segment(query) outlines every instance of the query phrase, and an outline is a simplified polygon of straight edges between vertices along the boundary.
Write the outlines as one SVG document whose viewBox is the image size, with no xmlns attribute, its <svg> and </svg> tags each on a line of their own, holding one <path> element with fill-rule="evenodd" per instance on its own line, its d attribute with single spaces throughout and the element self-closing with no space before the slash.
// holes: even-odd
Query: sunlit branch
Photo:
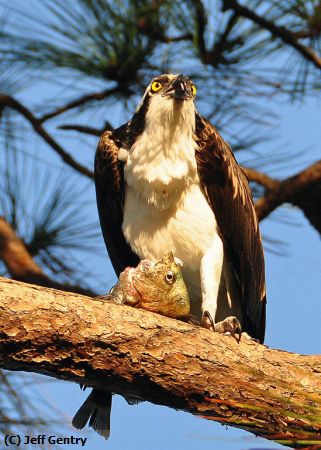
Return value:
<svg viewBox="0 0 321 450">
<path fill-rule="evenodd" d="M 189 412 L 203 418 L 244 429 L 262 437 L 296 448 L 319 449 L 321 442 L 320 410 L 321 406 L 321 357 L 317 355 L 306 356 L 272 349 L 244 337 L 238 344 L 231 336 L 224 336 L 199 327 L 128 306 L 90 299 L 86 297 L 2 279 L 0 283 L 0 367 L 11 370 L 31 371 L 64 380 L 68 380 L 138 399 L 144 400 Z"/>
</svg>

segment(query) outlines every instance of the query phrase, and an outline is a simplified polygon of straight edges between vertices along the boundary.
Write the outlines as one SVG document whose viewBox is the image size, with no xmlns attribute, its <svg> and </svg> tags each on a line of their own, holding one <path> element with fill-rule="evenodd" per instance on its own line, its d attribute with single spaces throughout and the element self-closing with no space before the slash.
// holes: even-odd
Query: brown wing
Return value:
<svg viewBox="0 0 321 450">
<path fill-rule="evenodd" d="M 95 159 L 95 179 L 97 203 L 101 227 L 108 253 L 117 276 L 128 266 L 136 266 L 139 262 L 139 258 L 131 249 L 124 236 L 122 231 L 124 200 L 124 163 L 118 160 L 118 154 L 121 144 L 119 140 L 115 138 L 112 132 L 106 131 L 101 137 L 97 149 Z M 121 134 L 121 129 L 118 129 L 116 133 Z"/>
<path fill-rule="evenodd" d="M 244 331 L 263 342 L 265 330 L 265 309 L 266 301 L 264 256 L 258 222 L 253 203 L 251 191 L 246 176 L 236 161 L 230 148 L 212 124 L 197 114 L 196 119 L 196 137 L 199 147 L 196 152 L 196 157 L 199 175 L 203 190 L 214 212 L 227 254 L 238 280 L 243 300 L 243 320 L 242 327 Z"/>
</svg>

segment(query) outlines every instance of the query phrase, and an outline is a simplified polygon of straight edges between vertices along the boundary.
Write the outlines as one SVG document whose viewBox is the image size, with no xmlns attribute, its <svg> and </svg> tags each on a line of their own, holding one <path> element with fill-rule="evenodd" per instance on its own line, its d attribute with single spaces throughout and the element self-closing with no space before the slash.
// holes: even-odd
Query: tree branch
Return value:
<svg viewBox="0 0 321 450">
<path fill-rule="evenodd" d="M 321 30 L 319 29 L 311 29 L 309 30 L 301 30 L 292 32 L 293 36 L 298 39 L 315 38 L 319 37 L 320 33 L 321 35 Z"/>
<path fill-rule="evenodd" d="M 207 61 L 207 54 L 205 40 L 205 30 L 207 23 L 207 18 L 205 9 L 203 4 L 201 0 L 191 0 L 194 7 L 196 18 L 197 39 L 197 43 L 201 59 L 206 65 Z"/>
<path fill-rule="evenodd" d="M 100 101 L 113 94 L 120 91 L 119 85 L 115 87 L 110 89 L 106 89 L 100 92 L 90 93 L 92 94 L 87 94 L 64 105 L 49 113 L 45 114 L 38 119 L 40 123 L 42 123 L 67 111 L 83 105 L 89 102 L 94 101 Z"/>
<path fill-rule="evenodd" d="M 230 17 L 226 25 L 225 29 L 214 43 L 212 50 L 208 52 L 207 58 L 207 62 L 214 67 L 218 66 L 220 62 L 227 64 L 235 63 L 236 62 L 235 58 L 229 58 L 229 59 L 224 56 L 224 52 L 228 55 L 236 44 L 240 42 L 240 38 L 228 41 L 229 36 L 237 22 L 239 17 L 238 14 L 234 13 Z"/>
<path fill-rule="evenodd" d="M 277 37 L 287 44 L 291 46 L 297 50 L 305 59 L 313 63 L 316 68 L 321 69 L 321 60 L 320 56 L 316 53 L 309 47 L 307 47 L 298 41 L 294 34 L 289 30 L 283 26 L 279 26 L 272 22 L 257 14 L 253 11 L 246 7 L 239 4 L 237 0 L 223 0 L 223 11 L 231 9 L 236 13 L 241 16 L 248 18 L 261 27 L 271 32 L 273 36 Z"/>
<path fill-rule="evenodd" d="M 158 40 L 165 43 L 169 43 L 178 42 L 186 40 L 190 40 L 190 42 L 193 38 L 193 35 L 190 33 L 187 33 L 177 36 L 157 35 L 155 36 L 157 40 Z"/>
<path fill-rule="evenodd" d="M 317 449 L 321 442 L 321 356 L 305 356 L 275 350 L 243 338 L 239 345 L 231 336 L 223 336 L 201 328 L 130 307 L 91 299 L 67 293 L 2 279 L 0 283 L 0 367 L 5 369 L 30 371 L 103 389 L 123 395 L 134 396 L 159 404 L 183 410 L 207 419 L 242 428 L 263 437 L 297 448 Z"/>
<path fill-rule="evenodd" d="M 12 97 L 4 93 L 0 93 L 0 106 L 12 108 L 18 112 L 26 118 L 32 126 L 36 133 L 42 137 L 47 143 L 50 147 L 54 149 L 56 153 L 60 155 L 64 162 L 82 174 L 90 178 L 94 178 L 94 173 L 84 166 L 79 163 L 69 154 L 63 149 L 61 145 L 56 142 L 52 137 L 43 127 L 40 120 L 39 120 L 23 105 Z"/>
<path fill-rule="evenodd" d="M 24 243 L 16 234 L 9 223 L 4 218 L 0 216 L 0 258 L 6 266 L 8 271 L 13 278 L 17 280 L 66 291 L 79 293 L 85 295 L 94 296 L 95 294 L 91 291 L 78 286 L 67 284 L 63 284 L 50 279 L 43 271 L 34 260 L 28 251 Z"/>
<path fill-rule="evenodd" d="M 281 182 L 277 180 L 270 177 L 264 173 L 252 168 L 246 167 L 243 166 L 242 169 L 245 173 L 249 181 L 255 182 L 261 185 L 267 189 L 268 190 L 270 190 L 276 188 L 280 183 Z"/>
<path fill-rule="evenodd" d="M 104 131 L 108 130 L 112 130 L 113 128 L 110 124 L 106 122 L 105 127 L 100 129 L 83 125 L 75 124 L 67 124 L 58 126 L 59 129 L 66 130 L 76 131 L 82 133 L 100 137 Z"/>
<path fill-rule="evenodd" d="M 304 209 L 304 203 L 302 206 L 302 198 L 304 195 L 308 195 L 317 188 L 320 187 L 321 181 L 321 160 L 320 160 L 297 174 L 277 183 L 274 187 L 272 185 L 265 195 L 258 200 L 255 205 L 256 211 L 260 221 L 265 218 L 275 209 L 282 204 L 288 202 L 300 207 L 300 208 Z M 314 204 L 314 211 L 318 213 L 315 209 L 318 203 Z M 321 193 L 319 195 L 321 199 Z M 319 231 L 321 234 L 321 229 Z"/>
</svg>

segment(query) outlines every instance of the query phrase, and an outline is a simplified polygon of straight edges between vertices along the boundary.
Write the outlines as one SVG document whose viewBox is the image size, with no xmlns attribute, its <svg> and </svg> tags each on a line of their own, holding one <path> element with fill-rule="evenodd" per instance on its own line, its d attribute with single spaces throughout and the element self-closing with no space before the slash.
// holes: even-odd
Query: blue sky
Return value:
<svg viewBox="0 0 321 450">
<path fill-rule="evenodd" d="M 301 211 L 286 204 L 260 225 L 263 235 L 285 242 L 287 255 L 282 257 L 266 251 L 267 291 L 268 295 L 266 345 L 283 350 L 307 354 L 312 353 L 320 353 L 321 285 L 321 247 L 320 236 L 308 223 Z M 89 430 L 82 434 L 71 428 L 63 435 L 84 436 L 88 437 L 87 449 L 130 450 L 165 449 L 176 450 L 185 449 L 202 450 L 223 448 L 227 450 L 268 449 L 284 448 L 272 442 L 257 438 L 248 433 L 201 419 L 188 414 L 145 403 L 130 407 L 121 397 L 115 396 L 113 403 L 110 440 L 106 441 Z M 316 97 L 311 97 L 303 104 L 294 104 L 271 101 L 267 106 L 279 115 L 274 131 L 275 137 L 273 141 L 261 145 L 265 153 L 279 150 L 301 152 L 297 163 L 291 158 L 282 165 L 281 169 L 270 174 L 273 176 L 284 177 L 295 173 L 320 157 L 321 129 L 320 125 L 321 109 Z M 87 395 L 75 384 L 62 381 L 56 381 L 48 384 L 41 384 L 35 388 L 38 392 L 60 408 L 68 422 Z M 109 262 L 104 258 L 93 255 L 86 255 L 99 282 L 97 289 L 103 292 L 109 289 L 115 279 Z M 27 103 L 41 98 L 48 87 L 47 83 L 37 83 L 19 96 Z M 95 139 L 90 139 L 82 142 L 90 145 L 90 150 L 79 156 L 78 149 L 73 148 L 74 153 L 91 164 L 95 146 Z M 89 214 L 98 219 L 94 200 L 94 190 L 92 185 L 87 191 L 90 202 L 88 208 Z M 114 116 L 114 124 L 119 125 L 127 118 L 124 114 L 111 110 L 106 112 L 106 117 Z M 41 141 L 31 139 L 30 145 L 37 154 L 43 151 L 44 145 Z M 61 162 L 50 150 L 46 149 L 46 159 L 60 167 Z M 66 146 L 70 145 L 70 140 L 61 134 L 61 142 Z M 47 127 L 54 131 L 55 122 Z M 279 222 L 285 218 L 290 225 Z M 73 448 L 64 445 L 63 449 Z M 205 115 L 206 111 L 199 110 Z"/>
</svg>

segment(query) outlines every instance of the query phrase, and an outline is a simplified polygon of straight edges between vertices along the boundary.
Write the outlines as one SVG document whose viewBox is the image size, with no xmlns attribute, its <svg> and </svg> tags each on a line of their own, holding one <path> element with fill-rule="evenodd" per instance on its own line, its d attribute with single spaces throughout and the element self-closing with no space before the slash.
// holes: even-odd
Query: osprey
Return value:
<svg viewBox="0 0 321 450">
<path fill-rule="evenodd" d="M 191 312 L 202 319 L 203 325 L 221 332 L 229 331 L 233 334 L 244 330 L 252 337 L 263 342 L 265 329 L 265 307 L 266 303 L 265 286 L 264 259 L 258 223 L 247 178 L 236 161 L 230 148 L 212 124 L 197 113 L 194 104 L 196 88 L 188 76 L 165 74 L 154 78 L 148 87 L 131 120 L 113 131 L 104 132 L 99 142 L 95 160 L 95 177 L 97 202 L 101 226 L 110 259 L 118 276 L 128 266 L 136 266 L 141 259 L 158 260 L 170 250 L 185 264 L 181 268 L 191 301 Z M 94 389 L 74 417 L 73 425 L 80 429 L 90 420 L 89 425 L 106 439 L 109 435 L 111 393 Z"/>
<path fill-rule="evenodd" d="M 213 125 L 196 111 L 194 103 L 196 88 L 189 78 L 182 75 L 165 74 L 155 77 L 146 90 L 131 120 L 113 131 L 106 131 L 99 141 L 95 161 L 95 177 L 97 202 L 101 226 L 108 252 L 117 276 L 128 266 L 135 266 L 144 258 L 156 261 L 169 251 L 183 261 L 182 271 L 191 300 L 191 312 L 202 320 L 203 324 L 215 330 L 215 322 L 226 320 L 226 330 L 239 326 L 251 336 L 263 342 L 265 330 L 265 306 L 266 302 L 264 264 L 264 258 L 259 227 L 247 178 L 235 159 L 232 151 Z"/>
</svg>

